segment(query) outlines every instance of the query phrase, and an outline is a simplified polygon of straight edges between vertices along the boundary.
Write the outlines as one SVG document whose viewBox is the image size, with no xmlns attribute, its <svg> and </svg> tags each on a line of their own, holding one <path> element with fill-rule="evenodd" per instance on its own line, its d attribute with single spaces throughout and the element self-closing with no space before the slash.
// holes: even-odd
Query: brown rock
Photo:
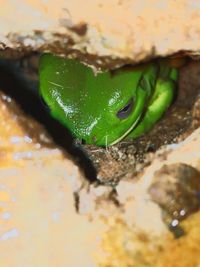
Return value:
<svg viewBox="0 0 200 267">
<path fill-rule="evenodd" d="M 178 164 L 164 165 L 161 169 L 155 173 L 152 183 L 149 190 L 152 200 L 159 204 L 165 213 L 165 218 L 167 221 L 166 214 L 171 220 L 171 224 L 175 219 L 177 222 L 182 220 L 188 216 L 192 213 L 199 210 L 200 206 L 200 172 L 196 169 L 187 164 L 177 163 Z"/>
</svg>

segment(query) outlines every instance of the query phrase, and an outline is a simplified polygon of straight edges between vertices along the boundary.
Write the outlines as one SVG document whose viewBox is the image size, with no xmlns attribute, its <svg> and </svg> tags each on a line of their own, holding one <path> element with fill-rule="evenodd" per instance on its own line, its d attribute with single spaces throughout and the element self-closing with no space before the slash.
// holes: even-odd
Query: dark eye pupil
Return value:
<svg viewBox="0 0 200 267">
<path fill-rule="evenodd" d="M 134 101 L 132 97 L 129 102 L 121 109 L 117 112 L 117 117 L 120 119 L 124 119 L 128 117 L 131 113 L 133 109 Z"/>
</svg>

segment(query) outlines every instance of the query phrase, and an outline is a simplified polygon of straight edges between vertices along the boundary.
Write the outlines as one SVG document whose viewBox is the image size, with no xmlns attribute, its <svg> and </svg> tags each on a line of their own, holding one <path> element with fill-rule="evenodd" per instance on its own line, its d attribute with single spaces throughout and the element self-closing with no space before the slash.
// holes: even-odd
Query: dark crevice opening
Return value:
<svg viewBox="0 0 200 267">
<path fill-rule="evenodd" d="M 74 139 L 68 130 L 63 126 L 59 122 L 52 118 L 48 111 L 42 103 L 38 91 L 38 81 L 34 80 L 28 79 L 23 71 L 23 69 L 20 60 L 10 60 L 0 59 L 0 88 L 4 93 L 8 95 L 15 100 L 20 107 L 24 113 L 32 117 L 40 123 L 45 127 L 55 143 L 59 146 L 63 148 L 67 153 L 71 155 L 72 159 L 83 171 L 87 179 L 91 182 L 96 181 L 96 170 L 87 154 L 83 148 L 79 145 L 74 142 Z"/>
</svg>

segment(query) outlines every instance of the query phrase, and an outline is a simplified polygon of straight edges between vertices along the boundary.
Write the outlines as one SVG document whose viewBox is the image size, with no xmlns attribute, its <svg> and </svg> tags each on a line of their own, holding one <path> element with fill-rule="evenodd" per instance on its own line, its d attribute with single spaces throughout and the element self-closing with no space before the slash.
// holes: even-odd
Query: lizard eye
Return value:
<svg viewBox="0 0 200 267">
<path fill-rule="evenodd" d="M 126 119 L 131 113 L 133 109 L 134 104 L 134 100 L 132 97 L 127 104 L 121 109 L 117 112 L 117 117 L 120 119 Z"/>
</svg>

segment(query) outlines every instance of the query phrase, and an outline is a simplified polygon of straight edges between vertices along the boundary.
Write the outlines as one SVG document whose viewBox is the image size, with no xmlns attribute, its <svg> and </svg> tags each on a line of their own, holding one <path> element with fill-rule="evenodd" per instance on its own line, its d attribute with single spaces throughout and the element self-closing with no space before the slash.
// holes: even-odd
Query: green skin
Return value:
<svg viewBox="0 0 200 267">
<path fill-rule="evenodd" d="M 49 54 L 43 54 L 40 60 L 39 74 L 40 76 L 40 92 L 44 100 L 50 108 L 51 115 L 67 127 L 76 138 L 83 140 L 88 144 L 93 144 L 99 146 L 106 146 L 115 144 L 124 138 L 133 139 L 138 137 L 151 129 L 171 103 L 173 99 L 175 84 L 176 79 L 177 81 L 178 70 L 164 63 L 157 62 L 151 63 L 138 67 L 121 68 L 113 72 L 107 71 L 95 75 L 90 67 L 84 65 L 78 61 L 73 59 L 65 59 Z"/>
</svg>

